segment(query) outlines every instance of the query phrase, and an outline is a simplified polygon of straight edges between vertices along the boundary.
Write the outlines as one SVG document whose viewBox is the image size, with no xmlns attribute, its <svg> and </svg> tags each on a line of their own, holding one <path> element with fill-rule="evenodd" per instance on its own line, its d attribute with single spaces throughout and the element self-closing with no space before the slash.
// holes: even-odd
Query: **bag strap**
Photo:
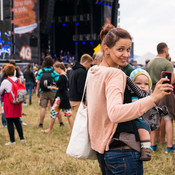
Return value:
<svg viewBox="0 0 175 175">
<path fill-rule="evenodd" d="M 11 82 L 13 85 L 14 81 L 10 78 L 7 78 L 7 80 Z"/>
<path fill-rule="evenodd" d="M 83 93 L 81 101 L 82 103 L 85 95 L 87 83 L 88 77 L 88 72 L 86 78 L 86 79 L 84 87 Z"/>
<path fill-rule="evenodd" d="M 14 82 L 11 78 L 7 78 L 7 80 L 11 82 L 12 84 L 16 82 L 15 80 Z M 17 78 L 17 82 L 20 82 L 20 80 L 21 79 Z"/>
<path fill-rule="evenodd" d="M 55 69 L 48 70 L 50 71 L 45 71 L 44 67 L 42 70 L 43 70 L 43 74 L 47 72 L 48 73 L 52 74 L 54 70 Z M 52 76 L 52 75 L 51 74 L 51 76 Z M 53 77 L 52 78 L 53 80 Z"/>
<path fill-rule="evenodd" d="M 51 73 L 55 70 L 53 69 L 52 69 L 48 71 L 47 71 L 43 68 L 42 70 L 44 74 L 46 72 Z"/>
<path fill-rule="evenodd" d="M 127 81 L 126 81 L 128 86 L 130 87 L 133 92 L 138 96 L 136 97 L 143 98 L 147 96 L 147 94 L 143 91 L 132 81 L 130 77 L 127 76 Z"/>
</svg>

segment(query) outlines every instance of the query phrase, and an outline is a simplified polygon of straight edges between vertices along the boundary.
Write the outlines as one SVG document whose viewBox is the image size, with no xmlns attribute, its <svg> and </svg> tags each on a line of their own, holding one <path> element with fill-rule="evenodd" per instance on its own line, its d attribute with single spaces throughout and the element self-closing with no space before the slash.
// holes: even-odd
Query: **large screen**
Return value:
<svg viewBox="0 0 175 175">
<path fill-rule="evenodd" d="M 10 21 L 0 21 L 0 60 L 2 60 L 9 59 L 11 54 L 11 25 Z"/>
</svg>

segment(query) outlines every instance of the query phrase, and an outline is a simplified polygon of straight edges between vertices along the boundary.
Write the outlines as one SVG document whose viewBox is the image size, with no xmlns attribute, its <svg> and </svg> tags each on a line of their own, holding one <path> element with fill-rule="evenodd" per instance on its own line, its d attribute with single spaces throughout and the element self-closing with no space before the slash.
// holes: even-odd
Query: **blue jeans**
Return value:
<svg viewBox="0 0 175 175">
<path fill-rule="evenodd" d="M 7 122 L 5 117 L 5 113 L 1 113 L 2 124 L 3 126 L 7 126 Z M 23 123 L 20 117 L 19 119 L 20 123 L 22 124 Z"/>
<path fill-rule="evenodd" d="M 140 153 L 132 149 L 122 149 L 124 148 L 118 149 L 112 149 L 112 148 L 108 150 L 110 151 L 105 151 L 104 155 L 105 167 L 106 175 L 143 175 L 143 162 L 139 160 L 140 158 Z M 97 156 L 100 167 L 101 169 L 101 156 L 98 152 L 97 155 Z"/>
<path fill-rule="evenodd" d="M 7 126 L 7 124 L 4 112 L 4 105 L 2 101 L 1 102 L 1 116 L 2 124 L 3 126 Z"/>
<path fill-rule="evenodd" d="M 134 120 L 136 124 L 137 129 L 144 129 L 148 131 L 149 132 L 150 131 L 150 127 L 148 123 L 149 122 L 147 122 L 143 119 L 140 117 L 138 117 L 138 118 Z"/>
<path fill-rule="evenodd" d="M 25 84 L 27 92 L 27 94 L 29 90 L 29 101 L 31 101 L 32 97 L 33 83 L 34 82 L 26 82 Z"/>
<path fill-rule="evenodd" d="M 1 113 L 2 124 L 3 126 L 7 126 L 6 117 L 5 119 L 5 114 L 3 113 Z"/>
</svg>

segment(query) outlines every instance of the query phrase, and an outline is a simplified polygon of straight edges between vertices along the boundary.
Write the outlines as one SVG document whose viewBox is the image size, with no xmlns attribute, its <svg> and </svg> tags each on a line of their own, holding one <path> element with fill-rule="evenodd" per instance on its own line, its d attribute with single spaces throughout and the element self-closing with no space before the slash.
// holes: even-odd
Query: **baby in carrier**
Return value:
<svg viewBox="0 0 175 175">
<path fill-rule="evenodd" d="M 153 108 L 146 113 L 148 117 L 146 119 L 147 121 L 144 120 L 142 116 L 137 118 L 135 121 L 138 131 L 140 139 L 141 145 L 141 155 L 140 160 L 147 161 L 151 160 L 151 152 L 150 145 L 151 147 L 150 138 L 150 130 L 152 131 L 158 128 L 159 122 L 159 115 L 162 114 L 167 115 L 168 111 L 166 106 L 161 107 L 163 108 L 155 107 Z M 151 90 L 152 84 L 151 78 L 148 73 L 148 72 L 144 70 L 139 68 L 140 69 L 136 69 L 130 73 L 130 79 L 144 92 L 138 96 L 138 93 L 134 93 L 138 90 L 131 90 L 132 92 L 132 98 L 131 96 L 132 102 L 134 102 L 140 98 L 144 97 L 144 96 L 148 95 Z M 128 80 L 130 81 L 128 77 Z M 127 84 L 129 84 L 128 81 Z"/>
</svg>

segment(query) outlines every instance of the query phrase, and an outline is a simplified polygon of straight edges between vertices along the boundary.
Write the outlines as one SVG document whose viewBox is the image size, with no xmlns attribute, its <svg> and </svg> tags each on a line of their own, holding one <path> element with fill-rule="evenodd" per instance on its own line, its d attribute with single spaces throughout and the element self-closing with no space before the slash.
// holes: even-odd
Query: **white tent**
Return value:
<svg viewBox="0 0 175 175">
<path fill-rule="evenodd" d="M 153 54 L 148 52 L 148 53 L 143 54 L 145 55 L 139 56 L 139 57 L 134 60 L 136 60 L 138 64 L 140 64 L 144 65 L 146 60 L 150 59 L 149 60 L 156 58 L 155 57 L 157 56 Z"/>
</svg>

